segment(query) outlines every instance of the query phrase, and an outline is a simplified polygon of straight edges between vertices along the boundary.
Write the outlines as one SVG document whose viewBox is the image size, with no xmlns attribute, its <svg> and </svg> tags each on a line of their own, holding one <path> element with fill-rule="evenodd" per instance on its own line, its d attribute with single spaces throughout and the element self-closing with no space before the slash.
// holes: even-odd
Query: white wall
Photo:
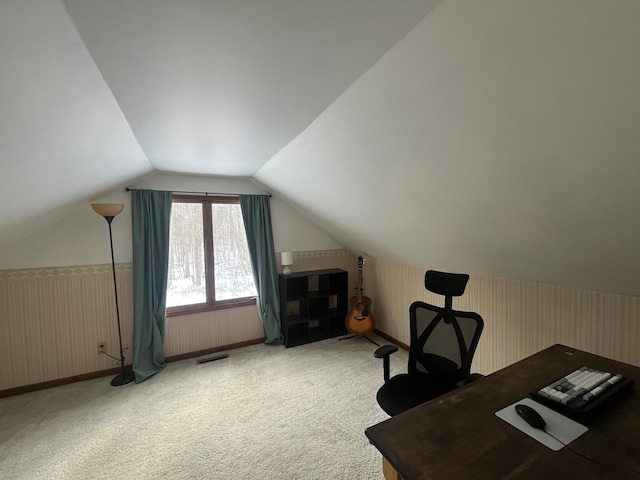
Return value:
<svg viewBox="0 0 640 480">
<path fill-rule="evenodd" d="M 274 196 L 271 200 L 271 208 L 275 252 L 290 251 L 295 252 L 317 250 L 329 250 L 342 249 L 343 247 L 324 233 L 308 221 L 303 214 L 294 209 L 287 203 Z"/>
<path fill-rule="evenodd" d="M 89 203 L 54 225 L 34 234 L 18 243 L 0 251 L 0 270 L 78 265 L 86 265 L 111 263 L 107 223 L 91 209 Z M 341 246 L 308 221 L 298 212 L 276 197 L 272 197 L 271 202 L 275 251 L 300 251 L 341 249 Z M 135 185 L 136 188 L 164 189 L 175 191 L 223 193 L 268 194 L 247 179 L 230 179 L 215 177 L 157 174 Z M 115 203 L 125 203 L 125 209 L 112 223 L 115 263 L 132 262 L 130 199 L 130 194 L 124 190 L 104 197 L 96 198 L 94 202 Z"/>
<path fill-rule="evenodd" d="M 53 225 L 37 232 L 0 252 L 0 270 L 78 265 L 106 264 L 111 262 L 109 245 L 108 226 L 107 222 L 93 211 L 88 203 Z M 131 234 L 130 197 L 126 191 L 95 200 L 96 202 L 113 203 L 125 203 L 125 210 L 112 221 L 115 263 L 130 262 L 132 257 Z"/>
</svg>

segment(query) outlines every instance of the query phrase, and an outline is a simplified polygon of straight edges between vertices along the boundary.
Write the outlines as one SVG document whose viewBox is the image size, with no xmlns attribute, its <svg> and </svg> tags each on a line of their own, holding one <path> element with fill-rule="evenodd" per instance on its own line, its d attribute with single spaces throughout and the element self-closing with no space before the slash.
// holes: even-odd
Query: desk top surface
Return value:
<svg viewBox="0 0 640 480">
<path fill-rule="evenodd" d="M 640 368 L 561 345 L 554 345 L 538 353 L 443 396 L 368 428 L 365 432 L 370 441 L 402 476 L 404 480 L 449 479 L 481 479 L 599 478 L 640 478 L 640 398 L 638 394 L 622 395 L 582 422 L 590 430 L 561 451 L 553 451 L 496 416 L 495 412 L 528 396 L 532 392 L 583 366 L 621 374 L 640 382 Z"/>
</svg>

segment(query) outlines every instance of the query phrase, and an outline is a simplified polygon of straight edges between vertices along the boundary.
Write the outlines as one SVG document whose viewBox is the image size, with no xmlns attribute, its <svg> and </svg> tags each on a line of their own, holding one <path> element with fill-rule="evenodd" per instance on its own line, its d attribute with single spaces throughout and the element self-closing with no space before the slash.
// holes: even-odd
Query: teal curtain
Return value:
<svg viewBox="0 0 640 480">
<path fill-rule="evenodd" d="M 166 315 L 166 294 L 168 274 L 169 234 L 172 199 L 172 192 L 146 190 L 131 190 L 132 210 L 133 262 L 133 293 L 134 299 L 133 334 L 133 368 L 136 383 L 140 383 L 163 369 L 166 365 L 163 345 Z"/>
<path fill-rule="evenodd" d="M 275 253 L 273 242 L 272 226 L 270 210 L 269 197 L 260 195 L 240 195 L 240 204 L 253 268 L 254 278 L 258 293 L 259 310 L 261 315 L 265 336 L 265 343 L 276 345 L 282 344 L 282 338 L 280 324 L 279 299 Z"/>
</svg>

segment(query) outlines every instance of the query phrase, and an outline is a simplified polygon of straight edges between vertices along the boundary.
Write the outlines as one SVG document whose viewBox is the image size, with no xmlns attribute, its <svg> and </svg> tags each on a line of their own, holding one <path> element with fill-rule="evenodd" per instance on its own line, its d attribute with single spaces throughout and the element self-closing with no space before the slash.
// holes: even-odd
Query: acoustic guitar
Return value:
<svg viewBox="0 0 640 480">
<path fill-rule="evenodd" d="M 351 334 L 364 335 L 374 330 L 374 318 L 371 312 L 371 299 L 363 294 L 363 273 L 362 273 L 364 261 L 363 256 L 358 256 L 358 278 L 357 295 L 350 298 L 351 311 L 346 318 L 346 327 Z"/>
</svg>

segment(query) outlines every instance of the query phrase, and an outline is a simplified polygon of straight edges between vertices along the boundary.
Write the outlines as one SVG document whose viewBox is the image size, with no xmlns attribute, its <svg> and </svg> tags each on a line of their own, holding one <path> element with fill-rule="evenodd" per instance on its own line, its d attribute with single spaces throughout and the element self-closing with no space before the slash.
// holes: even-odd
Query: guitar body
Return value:
<svg viewBox="0 0 640 480">
<path fill-rule="evenodd" d="M 371 298 L 362 295 L 360 299 L 356 296 L 352 296 L 350 300 L 351 309 L 349 314 L 346 319 L 346 326 L 350 333 L 360 335 L 365 335 L 374 330 L 374 318 L 371 312 Z"/>
<path fill-rule="evenodd" d="M 351 308 L 350 312 L 347 316 L 345 322 L 346 327 L 349 332 L 356 335 L 365 335 L 374 330 L 374 319 L 371 310 L 371 300 L 369 297 L 362 295 L 363 289 L 362 285 L 363 281 L 362 272 L 364 261 L 363 256 L 358 256 L 358 285 L 356 289 L 359 295 L 351 297 L 350 302 Z"/>
</svg>

